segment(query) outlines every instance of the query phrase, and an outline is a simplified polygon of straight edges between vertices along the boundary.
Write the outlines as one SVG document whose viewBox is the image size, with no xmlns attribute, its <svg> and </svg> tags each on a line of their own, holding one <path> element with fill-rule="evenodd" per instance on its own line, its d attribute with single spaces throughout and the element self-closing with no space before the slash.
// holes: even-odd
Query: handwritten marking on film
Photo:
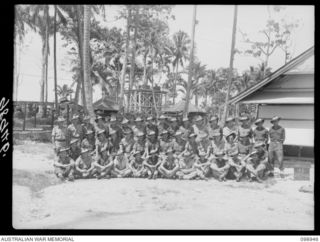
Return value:
<svg viewBox="0 0 320 242">
<path fill-rule="evenodd" d="M 7 127 L 9 123 L 8 122 L 5 118 L 5 116 L 8 112 L 9 111 L 6 107 L 9 102 L 9 100 L 5 101 L 7 100 L 3 97 L 0 102 L 0 141 L 1 139 L 0 148 L 0 156 L 5 157 L 10 145 L 8 138 L 9 132 Z"/>
</svg>

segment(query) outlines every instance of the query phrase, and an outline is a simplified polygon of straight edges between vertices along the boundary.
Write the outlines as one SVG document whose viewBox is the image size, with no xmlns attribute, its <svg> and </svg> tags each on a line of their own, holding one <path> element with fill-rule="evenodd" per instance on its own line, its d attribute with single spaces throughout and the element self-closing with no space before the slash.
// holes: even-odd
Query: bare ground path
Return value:
<svg viewBox="0 0 320 242">
<path fill-rule="evenodd" d="M 313 194 L 298 192 L 300 187 L 309 182 L 293 181 L 291 173 L 284 179 L 277 178 L 271 179 L 262 184 L 250 183 L 245 181 L 238 183 L 231 181 L 221 183 L 215 180 L 203 181 L 153 180 L 128 178 L 124 179 L 98 180 L 93 179 L 76 181 L 72 183 L 59 183 L 51 172 L 52 166 L 51 159 L 53 155 L 49 144 L 32 145 L 28 144 L 14 146 L 14 168 L 13 205 L 13 227 L 19 228 L 68 229 L 228 229 L 268 229 L 309 230 L 313 229 L 314 203 Z"/>
</svg>

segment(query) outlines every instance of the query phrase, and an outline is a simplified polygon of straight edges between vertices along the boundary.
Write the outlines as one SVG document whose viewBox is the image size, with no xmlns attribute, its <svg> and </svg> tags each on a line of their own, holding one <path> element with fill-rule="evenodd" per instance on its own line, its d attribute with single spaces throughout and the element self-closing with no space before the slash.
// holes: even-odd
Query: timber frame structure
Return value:
<svg viewBox="0 0 320 242">
<path fill-rule="evenodd" d="M 144 113 L 148 115 L 155 115 L 156 111 L 154 107 L 153 94 L 151 89 L 134 89 L 136 90 L 126 91 L 125 94 L 127 98 L 127 112 L 131 112 Z M 154 95 L 156 106 L 158 112 L 161 111 L 162 107 L 162 98 L 166 93 L 166 92 L 156 89 L 154 89 Z"/>
</svg>

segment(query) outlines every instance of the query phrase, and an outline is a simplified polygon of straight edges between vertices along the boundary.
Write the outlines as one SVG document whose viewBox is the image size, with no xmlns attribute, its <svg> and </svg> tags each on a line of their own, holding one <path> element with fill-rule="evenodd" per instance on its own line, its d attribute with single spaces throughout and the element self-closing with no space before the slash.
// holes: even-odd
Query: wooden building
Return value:
<svg viewBox="0 0 320 242">
<path fill-rule="evenodd" d="M 285 155 L 290 156 L 313 157 L 314 135 L 314 46 L 307 50 L 277 70 L 260 82 L 251 87 L 230 100 L 230 104 L 237 104 L 241 103 L 250 104 L 258 104 L 258 117 L 265 119 L 265 126 L 270 129 L 271 126 L 270 119 L 276 115 L 280 116 L 282 119 L 279 124 L 286 128 L 286 139 L 284 143 Z"/>
</svg>

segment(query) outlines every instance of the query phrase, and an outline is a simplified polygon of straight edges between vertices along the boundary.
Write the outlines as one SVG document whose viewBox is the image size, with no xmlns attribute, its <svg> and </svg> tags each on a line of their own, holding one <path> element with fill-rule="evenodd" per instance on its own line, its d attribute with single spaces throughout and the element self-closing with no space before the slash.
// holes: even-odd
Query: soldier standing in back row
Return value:
<svg viewBox="0 0 320 242">
<path fill-rule="evenodd" d="M 56 155 L 61 147 L 66 147 L 67 141 L 66 143 L 67 135 L 67 130 L 65 126 L 64 125 L 65 120 L 63 117 L 59 117 L 57 121 L 57 126 L 54 127 L 52 131 L 52 143 L 54 146 L 54 150 Z"/>
<path fill-rule="evenodd" d="M 239 121 L 240 119 L 241 124 L 238 128 L 238 143 L 239 153 L 243 155 L 245 155 L 249 154 L 250 151 L 251 153 L 251 141 L 253 137 L 253 132 L 251 128 L 250 121 L 247 115 L 242 117 L 240 117 Z"/>
<path fill-rule="evenodd" d="M 232 117 L 230 117 L 226 119 L 226 124 L 224 128 L 223 129 L 223 136 L 225 137 L 229 135 L 229 134 L 233 132 L 237 134 L 238 136 L 238 131 L 235 123 L 235 119 Z M 238 138 L 239 137 L 234 138 L 237 140 Z"/>
<path fill-rule="evenodd" d="M 84 137 L 84 127 L 80 124 L 79 119 L 79 115 L 73 115 L 72 119 L 71 120 L 72 123 L 68 126 L 67 131 L 68 129 L 68 136 L 67 143 L 68 143 L 74 138 L 79 138 L 81 142 Z"/>
<path fill-rule="evenodd" d="M 264 120 L 260 118 L 255 121 L 255 125 L 258 126 L 254 129 L 253 134 L 254 141 L 255 143 L 259 141 L 263 142 L 267 148 L 268 140 L 268 129 L 263 126 Z"/>
<path fill-rule="evenodd" d="M 285 130 L 281 125 L 280 127 L 279 122 L 281 118 L 277 116 L 274 116 L 270 122 L 274 125 L 270 128 L 269 133 L 270 140 L 269 151 L 269 159 L 273 168 L 274 168 L 274 163 L 276 159 L 279 163 L 279 167 L 281 174 L 284 169 L 283 164 L 283 144 L 285 140 Z"/>
</svg>

